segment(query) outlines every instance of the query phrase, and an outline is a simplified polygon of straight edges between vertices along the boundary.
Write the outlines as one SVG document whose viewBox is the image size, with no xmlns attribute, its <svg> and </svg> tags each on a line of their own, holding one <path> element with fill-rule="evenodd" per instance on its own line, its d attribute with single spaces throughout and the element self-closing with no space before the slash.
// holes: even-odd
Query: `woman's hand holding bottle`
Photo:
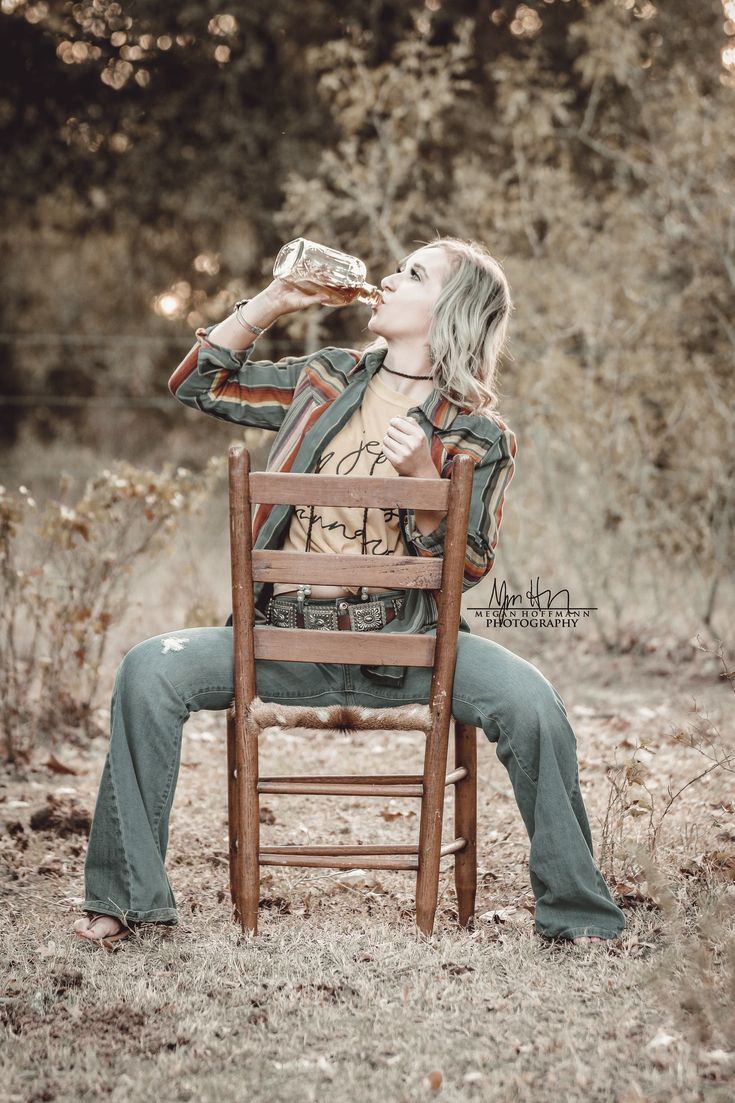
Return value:
<svg viewBox="0 0 735 1103">
<path fill-rule="evenodd" d="M 209 340 L 233 351 L 243 351 L 255 342 L 256 334 L 241 322 L 247 322 L 263 330 L 267 329 L 281 317 L 312 305 L 328 303 L 330 293 L 329 289 L 309 284 L 309 290 L 288 284 L 279 278 L 275 278 L 270 285 L 216 326 L 209 334 Z"/>
<path fill-rule="evenodd" d="M 291 283 L 279 277 L 275 277 L 262 294 L 283 314 L 294 312 L 312 305 L 345 305 L 344 302 L 340 303 L 335 302 L 335 288 L 331 288 L 307 281 L 300 280 L 298 285 Z"/>
<path fill-rule="evenodd" d="M 281 248 L 274 266 L 274 276 L 270 284 L 213 329 L 208 336 L 210 340 L 234 351 L 243 351 L 253 344 L 260 331 L 267 329 L 281 316 L 315 305 L 344 306 L 356 301 L 375 304 L 382 299 L 381 290 L 365 282 L 365 266 L 359 259 L 304 239 L 296 239 Z"/>
</svg>

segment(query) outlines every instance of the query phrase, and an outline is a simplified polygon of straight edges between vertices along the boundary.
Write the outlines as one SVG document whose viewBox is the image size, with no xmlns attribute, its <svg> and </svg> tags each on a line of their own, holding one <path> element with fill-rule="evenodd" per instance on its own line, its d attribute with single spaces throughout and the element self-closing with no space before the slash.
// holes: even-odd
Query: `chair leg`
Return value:
<svg viewBox="0 0 735 1103">
<path fill-rule="evenodd" d="M 422 861 L 420 857 L 416 883 L 416 925 L 422 932 L 428 936 L 432 935 L 438 898 L 439 862 L 439 850 L 435 859 L 433 855 L 429 855 Z M 424 794 L 424 802 L 428 798 Z"/>
<path fill-rule="evenodd" d="M 457 896 L 459 923 L 466 928 L 474 922 L 477 878 L 476 822 L 477 818 L 477 739 L 475 727 L 455 721 L 455 768 L 462 766 L 467 769 L 467 777 L 455 784 L 455 837 L 463 837 L 468 841 L 463 849 L 455 853 L 455 884 Z"/>
<path fill-rule="evenodd" d="M 233 707 L 228 710 L 227 717 L 227 771 L 228 783 L 227 787 L 228 805 L 229 845 L 228 849 L 230 890 L 233 909 L 233 919 L 239 921 L 237 876 L 238 864 L 237 858 L 238 840 L 238 810 L 236 765 L 237 761 L 235 712 Z"/>
<path fill-rule="evenodd" d="M 416 884 L 416 925 L 426 935 L 432 934 L 438 899 L 438 888 L 441 852 L 447 752 L 448 731 L 442 728 L 442 720 L 437 716 L 432 731 L 428 733 L 424 764 L 423 789 L 419 838 L 419 860 Z"/>
<path fill-rule="evenodd" d="M 250 931 L 254 936 L 257 932 L 257 922 L 260 890 L 259 835 L 258 756 L 258 735 L 257 726 L 252 719 L 238 711 L 235 718 L 237 759 L 237 777 L 236 781 L 238 836 L 236 886 L 237 896 L 237 914 L 243 931 Z"/>
</svg>

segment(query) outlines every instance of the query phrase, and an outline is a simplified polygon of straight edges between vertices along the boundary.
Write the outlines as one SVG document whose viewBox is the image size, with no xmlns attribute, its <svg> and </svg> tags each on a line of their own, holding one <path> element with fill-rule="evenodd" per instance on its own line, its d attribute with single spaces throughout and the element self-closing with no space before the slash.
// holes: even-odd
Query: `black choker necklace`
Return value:
<svg viewBox="0 0 735 1103">
<path fill-rule="evenodd" d="M 424 380 L 432 379 L 434 377 L 431 375 L 421 376 L 417 376 L 393 370 L 388 368 L 384 365 L 382 365 L 383 369 L 388 372 L 411 379 Z"/>
</svg>

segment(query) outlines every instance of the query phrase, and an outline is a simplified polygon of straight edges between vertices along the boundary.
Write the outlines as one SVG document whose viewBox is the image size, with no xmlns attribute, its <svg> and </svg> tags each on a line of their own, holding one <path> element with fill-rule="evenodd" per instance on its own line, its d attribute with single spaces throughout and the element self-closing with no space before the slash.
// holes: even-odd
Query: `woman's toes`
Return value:
<svg viewBox="0 0 735 1103">
<path fill-rule="evenodd" d="M 573 939 L 573 944 L 582 944 L 594 942 L 599 942 L 603 941 L 600 937 L 594 936 L 581 936 Z"/>
<path fill-rule="evenodd" d="M 74 929 L 79 936 L 94 941 L 100 941 L 117 934 L 124 929 L 124 925 L 113 916 L 104 915 L 96 917 L 85 917 L 74 922 Z"/>
</svg>

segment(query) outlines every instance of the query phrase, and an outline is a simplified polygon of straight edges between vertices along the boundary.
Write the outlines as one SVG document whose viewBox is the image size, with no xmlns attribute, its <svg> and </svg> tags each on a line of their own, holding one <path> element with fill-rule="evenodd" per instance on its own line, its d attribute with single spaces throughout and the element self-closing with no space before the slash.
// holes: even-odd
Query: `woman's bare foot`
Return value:
<svg viewBox="0 0 735 1103">
<path fill-rule="evenodd" d="M 85 916 L 77 920 L 74 924 L 74 930 L 77 936 L 106 947 L 111 943 L 127 937 L 133 932 L 113 915 L 97 915 Z"/>
<path fill-rule="evenodd" d="M 600 942 L 605 941 L 599 937 L 595 936 L 580 936 L 572 940 L 574 944 L 582 944 L 594 942 Z"/>
</svg>

